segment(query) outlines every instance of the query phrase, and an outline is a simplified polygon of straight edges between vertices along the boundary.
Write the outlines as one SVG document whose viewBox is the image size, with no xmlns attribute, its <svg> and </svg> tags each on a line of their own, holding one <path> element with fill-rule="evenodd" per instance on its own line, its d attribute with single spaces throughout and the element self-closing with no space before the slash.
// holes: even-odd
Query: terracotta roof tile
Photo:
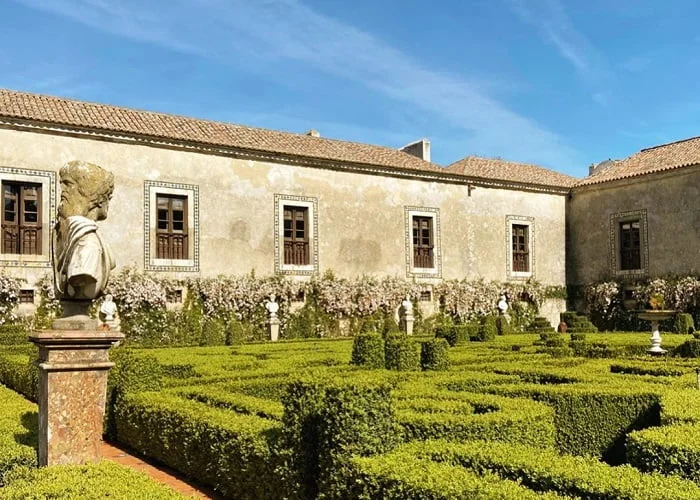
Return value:
<svg viewBox="0 0 700 500">
<path fill-rule="evenodd" d="M 530 164 L 513 162 L 499 159 L 493 159 L 474 156 L 469 156 L 447 167 L 445 171 L 470 177 L 479 178 L 553 187 L 572 187 L 578 179 L 552 170 Z"/>
<path fill-rule="evenodd" d="M 191 142 L 209 146 L 250 150 L 259 152 L 298 156 L 308 158 L 393 168 L 434 172 L 444 172 L 442 167 L 395 149 L 384 147 L 243 126 L 225 123 L 79 101 L 63 98 L 0 89 L 0 117 L 27 120 L 72 127 L 85 128 L 107 132 L 150 137 L 158 139 Z"/>
<path fill-rule="evenodd" d="M 579 181 L 576 186 L 583 186 L 638 176 L 656 172 L 665 171 L 693 165 L 700 164 L 700 137 L 696 137 L 645 149 L 623 160 L 610 160 L 607 165 L 601 165 L 599 171 Z"/>
</svg>

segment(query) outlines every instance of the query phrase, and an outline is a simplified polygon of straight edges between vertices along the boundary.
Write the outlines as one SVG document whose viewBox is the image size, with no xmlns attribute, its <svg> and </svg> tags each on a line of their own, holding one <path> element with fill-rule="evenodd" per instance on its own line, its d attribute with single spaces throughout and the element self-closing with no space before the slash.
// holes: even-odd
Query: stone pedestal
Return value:
<svg viewBox="0 0 700 500">
<path fill-rule="evenodd" d="M 279 339 L 280 324 L 280 320 L 276 317 L 269 319 L 267 323 L 269 339 L 274 342 L 278 341 Z"/>
<path fill-rule="evenodd" d="M 663 355 L 667 353 L 667 351 L 661 348 L 662 339 L 659 330 L 659 322 L 671 318 L 675 313 L 675 311 L 667 310 L 649 310 L 638 313 L 637 315 L 640 319 L 650 321 L 652 333 L 650 340 L 652 347 L 646 351 L 652 355 Z"/>
<path fill-rule="evenodd" d="M 29 336 L 29 340 L 39 347 L 38 366 L 40 370 L 39 387 L 39 448 L 38 457 L 40 466 L 63 464 L 78 464 L 99 461 L 105 409 L 108 370 L 115 364 L 109 361 L 108 351 L 111 346 L 124 338 L 123 334 L 115 332 L 79 329 L 75 330 L 52 330 L 37 332 Z"/>
<path fill-rule="evenodd" d="M 414 317 L 415 316 L 411 313 L 405 313 L 402 320 L 402 325 L 407 336 L 413 336 Z"/>
</svg>

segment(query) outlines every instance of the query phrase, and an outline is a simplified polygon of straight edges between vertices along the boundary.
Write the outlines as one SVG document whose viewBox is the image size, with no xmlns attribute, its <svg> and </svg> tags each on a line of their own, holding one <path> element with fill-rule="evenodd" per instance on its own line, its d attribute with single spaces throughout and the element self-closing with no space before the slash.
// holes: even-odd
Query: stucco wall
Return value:
<svg viewBox="0 0 700 500">
<path fill-rule="evenodd" d="M 661 276 L 669 274 L 700 274 L 700 170 L 697 166 L 621 181 L 576 189 L 567 205 L 568 245 L 568 280 L 570 284 L 580 285 L 615 277 L 624 278 L 624 274 L 615 271 L 614 261 L 617 248 L 611 242 L 618 229 L 610 217 L 630 212 L 643 214 L 646 210 L 646 234 L 648 261 L 647 272 L 631 273 L 630 279 L 636 276 Z"/>
<path fill-rule="evenodd" d="M 115 190 L 108 220 L 101 224 L 102 234 L 114 250 L 119 266 L 132 265 L 144 268 L 144 180 L 197 186 L 199 195 L 199 272 L 162 272 L 167 275 L 180 277 L 246 273 L 254 269 L 259 276 L 274 273 L 274 194 L 295 195 L 317 198 L 318 223 L 318 272 L 332 269 L 338 276 L 354 276 L 365 273 L 407 276 L 405 206 L 439 208 L 443 278 L 484 278 L 488 280 L 506 280 L 507 249 L 506 218 L 509 214 L 534 220 L 534 277 L 542 283 L 560 285 L 565 284 L 565 197 L 560 195 L 478 187 L 468 195 L 467 185 L 422 181 L 241 159 L 177 150 L 42 133 L 0 129 L 0 167 L 55 171 L 68 161 L 76 159 L 97 163 L 115 174 Z M 45 268 L 20 267 L 5 263 L 4 268 L 31 281 L 49 271 Z"/>
</svg>

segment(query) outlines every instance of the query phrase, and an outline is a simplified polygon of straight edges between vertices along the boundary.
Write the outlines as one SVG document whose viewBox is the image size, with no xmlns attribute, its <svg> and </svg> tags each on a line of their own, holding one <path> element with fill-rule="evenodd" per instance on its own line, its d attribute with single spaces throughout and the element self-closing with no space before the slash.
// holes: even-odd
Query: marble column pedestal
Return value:
<svg viewBox="0 0 700 500">
<path fill-rule="evenodd" d="M 80 464 L 98 461 L 101 457 L 100 450 L 102 439 L 108 370 L 115 364 L 109 361 L 108 351 L 111 346 L 125 337 L 122 333 L 109 331 L 78 329 L 74 330 L 50 330 L 37 332 L 29 336 L 29 340 L 39 346 L 39 358 L 37 363 L 40 370 L 38 395 L 39 403 L 39 443 L 38 458 L 40 466 L 63 464 Z"/>
</svg>

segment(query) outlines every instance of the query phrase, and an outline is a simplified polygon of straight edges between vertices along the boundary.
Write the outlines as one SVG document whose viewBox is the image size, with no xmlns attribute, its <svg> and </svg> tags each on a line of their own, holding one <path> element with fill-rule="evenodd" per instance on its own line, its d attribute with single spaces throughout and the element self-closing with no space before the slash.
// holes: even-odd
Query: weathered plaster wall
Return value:
<svg viewBox="0 0 700 500">
<path fill-rule="evenodd" d="M 611 215 L 627 212 L 646 210 L 647 216 L 648 263 L 648 277 L 661 276 L 669 274 L 700 274 L 700 179 L 700 167 L 689 167 L 638 178 L 576 189 L 567 205 L 567 224 L 568 228 L 567 257 L 568 282 L 576 286 L 615 277 L 612 260 L 611 239 L 616 227 L 611 228 Z"/>
<path fill-rule="evenodd" d="M 561 285 L 565 283 L 565 196 L 478 187 L 469 196 L 466 185 L 387 177 L 240 159 L 140 145 L 4 129 L 0 129 L 0 166 L 55 171 L 68 161 L 78 159 L 98 164 L 114 173 L 116 186 L 107 221 L 101 224 L 103 235 L 114 250 L 119 266 L 132 265 L 144 268 L 144 184 L 145 180 L 196 185 L 199 189 L 199 275 L 240 274 L 252 271 L 264 275 L 274 273 L 274 194 L 314 196 L 318 201 L 319 272 L 331 269 L 339 276 L 353 276 L 365 273 L 406 276 L 406 258 L 404 206 L 439 208 L 443 278 L 484 278 L 488 280 L 506 280 L 507 247 L 510 243 L 506 236 L 506 216 L 513 215 L 534 218 L 535 255 L 534 278 L 547 284 Z M 8 267 L 10 271 L 31 281 L 46 273 L 47 269 Z M 168 272 L 172 276 L 187 277 L 196 273 Z"/>
</svg>

